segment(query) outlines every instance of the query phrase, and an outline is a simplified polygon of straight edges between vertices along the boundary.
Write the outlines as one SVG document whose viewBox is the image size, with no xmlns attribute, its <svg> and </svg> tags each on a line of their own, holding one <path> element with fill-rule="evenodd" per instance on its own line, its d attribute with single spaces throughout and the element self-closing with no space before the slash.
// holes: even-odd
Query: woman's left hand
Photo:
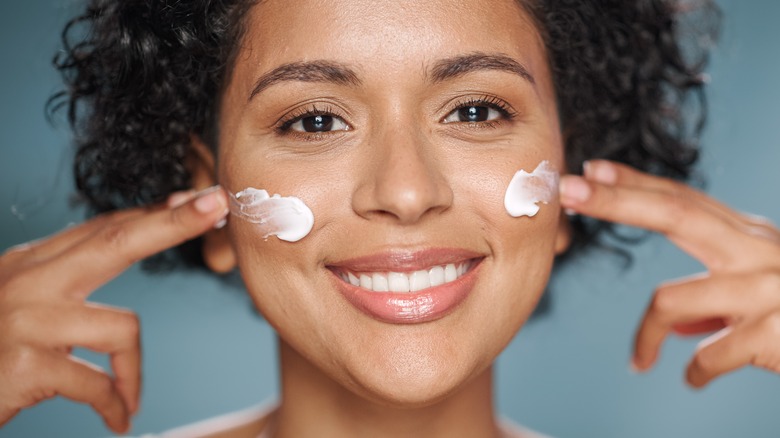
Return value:
<svg viewBox="0 0 780 438">
<path fill-rule="evenodd" d="M 588 216 L 638 227 L 661 233 L 682 249 L 705 265 L 707 272 L 662 284 L 657 289 L 636 334 L 632 363 L 640 372 L 650 369 L 657 359 L 662 342 L 671 332 L 686 335 L 718 331 L 699 344 L 687 368 L 686 379 L 694 387 L 703 387 L 716 377 L 750 364 L 780 374 L 780 231 L 767 220 L 737 212 L 698 191 L 680 183 L 646 174 L 620 164 L 600 160 L 587 163 L 584 177 L 566 175 L 561 180 L 561 206 Z"/>
</svg>

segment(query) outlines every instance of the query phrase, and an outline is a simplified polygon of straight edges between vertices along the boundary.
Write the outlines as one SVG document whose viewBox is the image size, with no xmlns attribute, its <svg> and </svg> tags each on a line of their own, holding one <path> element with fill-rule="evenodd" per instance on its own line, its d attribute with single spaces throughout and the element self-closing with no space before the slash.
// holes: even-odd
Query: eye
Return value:
<svg viewBox="0 0 780 438">
<path fill-rule="evenodd" d="M 335 131 L 344 131 L 349 129 L 349 127 L 345 121 L 339 117 L 326 114 L 317 114 L 313 115 L 305 115 L 294 120 L 289 125 L 289 129 L 297 132 L 316 133 Z"/>
<path fill-rule="evenodd" d="M 455 122 L 470 123 L 488 122 L 502 118 L 504 115 L 502 111 L 491 106 L 481 105 L 467 105 L 456 109 L 446 116 L 443 121 L 445 123 L 451 123 Z"/>
</svg>

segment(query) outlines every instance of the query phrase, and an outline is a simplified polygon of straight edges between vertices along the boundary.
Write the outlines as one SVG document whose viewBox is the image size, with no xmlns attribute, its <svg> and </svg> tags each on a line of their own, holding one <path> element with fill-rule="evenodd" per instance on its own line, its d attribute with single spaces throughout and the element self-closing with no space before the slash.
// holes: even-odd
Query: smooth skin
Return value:
<svg viewBox="0 0 780 438">
<path fill-rule="evenodd" d="M 513 0 L 492 1 L 475 7 L 471 2 L 444 0 L 379 2 L 367 0 L 331 0 L 326 3 L 303 0 L 259 2 L 246 17 L 246 32 L 221 104 L 218 157 L 215 181 L 234 193 L 250 186 L 301 199 L 314 212 L 315 224 L 309 236 L 294 244 L 263 238 L 252 223 L 232 219 L 226 234 L 250 297 L 279 337 L 281 382 L 275 432 L 276 437 L 412 436 L 493 437 L 499 433 L 493 402 L 493 362 L 527 320 L 544 291 L 555 255 L 565 250 L 570 234 L 556 199 L 532 219 L 519 220 L 506 214 L 502 195 L 517 169 L 534 169 L 543 159 L 563 168 L 563 143 L 544 43 L 531 17 Z M 358 257 L 380 255 L 383 264 L 365 270 L 384 272 L 399 270 L 387 254 L 400 252 L 405 260 L 430 250 L 467 252 L 480 261 L 467 297 L 443 317 L 423 323 L 405 324 L 381 322 L 349 303 L 340 292 L 340 279 L 330 270 Z M 304 127 L 323 111 L 332 123 L 328 129 L 306 133 Z M 463 122 L 458 113 L 468 108 L 485 110 L 481 122 Z M 438 254 L 413 270 L 443 265 Z M 336 77 L 322 73 L 321 65 L 343 72 Z"/>
<path fill-rule="evenodd" d="M 140 383 L 139 324 L 131 312 L 85 302 L 89 294 L 137 260 L 205 233 L 204 255 L 210 268 L 222 272 L 239 263 L 252 298 L 281 335 L 283 404 L 278 419 L 280 436 L 323 435 L 351 425 L 356 436 L 368 425 L 389 435 L 421 430 L 444 436 L 493 433 L 489 364 L 524 321 L 544 287 L 553 254 L 564 249 L 560 206 L 588 215 L 661 232 L 707 265 L 709 277 L 661 287 L 638 330 L 635 364 L 641 370 L 652 366 L 663 338 L 674 330 L 689 332 L 728 326 L 729 331 L 697 352 L 688 379 L 696 387 L 740 365 L 753 364 L 777 371 L 777 357 L 780 254 L 776 228 L 751 220 L 686 187 L 603 161 L 590 163 L 583 178 L 568 175 L 562 181 L 561 203 L 545 207 L 534 220 L 520 221 L 499 215 L 507 175 L 551 157 L 560 167 L 563 155 L 549 72 L 530 19 L 517 12 L 515 2 L 493 3 L 490 11 L 453 11 L 446 2 L 424 11 L 408 8 L 382 9 L 383 3 L 345 0 L 325 11 L 287 2 L 264 1 L 249 32 L 223 104 L 219 161 L 196 141 L 195 189 L 202 189 L 218 181 L 235 192 L 251 184 L 287 195 L 299 195 L 314 210 L 319 226 L 297 246 L 253 237 L 251 226 L 237 221 L 224 230 L 210 231 L 225 215 L 225 194 L 217 188 L 200 194 L 176 193 L 167 205 L 107 215 L 48 239 L 7 252 L 0 263 L 0 425 L 21 410 L 57 394 L 91 404 L 113 431 L 124 431 L 137 408 Z M 474 296 L 504 300 L 496 307 L 490 299 L 475 299 L 434 324 L 417 327 L 386 327 L 347 308 L 331 291 L 323 263 L 352 255 L 356 248 L 369 252 L 411 236 L 423 243 L 473 245 L 489 254 L 482 269 L 492 270 Z M 524 62 L 538 80 L 537 88 L 506 72 L 482 71 L 434 85 L 420 68 L 437 60 L 474 52 L 505 53 Z M 295 83 L 271 87 L 248 100 L 258 76 L 284 63 L 310 59 L 334 60 L 357 71 L 361 85 Z M 322 89 L 329 93 L 318 108 L 341 107 L 352 129 L 310 141 L 299 135 L 276 136 L 274 122 L 301 103 Z M 439 123 L 451 113 L 450 98 L 482 96 L 485 88 L 523 111 L 522 123 L 497 124 L 492 131 Z M 113 377 L 69 356 L 74 345 L 112 354 Z M 533 274 L 520 292 L 506 286 L 514 272 Z M 302 187 L 294 172 L 306 169 L 309 185 Z M 358 417 L 327 415 L 322 406 Z M 432 425 L 431 417 L 446 411 L 447 420 Z M 366 361 L 368 353 L 398 360 Z M 473 152 L 474 145 L 491 148 L 491 154 Z M 351 162 L 327 167 L 334 157 Z M 262 46 L 284 40 L 284 49 Z M 482 406 L 481 417 L 475 420 L 474 405 Z M 444 334 L 466 332 L 463 340 Z M 355 415 L 373 409 L 374 417 Z M 347 174 L 341 166 L 363 172 Z M 520 138 L 525 149 L 514 150 Z"/>
</svg>

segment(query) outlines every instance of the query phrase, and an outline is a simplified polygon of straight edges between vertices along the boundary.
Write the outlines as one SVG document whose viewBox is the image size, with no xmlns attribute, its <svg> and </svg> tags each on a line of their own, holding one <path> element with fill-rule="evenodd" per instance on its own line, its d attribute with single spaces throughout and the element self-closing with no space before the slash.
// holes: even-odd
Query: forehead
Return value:
<svg viewBox="0 0 780 438">
<path fill-rule="evenodd" d="M 401 67 L 407 70 L 410 64 L 418 66 L 432 60 L 472 52 L 502 53 L 515 57 L 533 69 L 535 63 L 545 62 L 543 43 L 532 19 L 516 0 L 495 0 L 485 1 L 463 0 L 265 0 L 251 9 L 247 21 L 247 31 L 242 49 L 253 65 L 263 70 L 282 63 L 320 59 L 332 59 L 366 68 L 378 67 L 386 70 Z"/>
</svg>

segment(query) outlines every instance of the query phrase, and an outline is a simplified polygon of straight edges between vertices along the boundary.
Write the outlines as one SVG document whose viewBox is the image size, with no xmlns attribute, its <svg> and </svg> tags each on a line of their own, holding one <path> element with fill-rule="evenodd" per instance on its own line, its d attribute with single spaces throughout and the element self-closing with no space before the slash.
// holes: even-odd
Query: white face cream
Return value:
<svg viewBox="0 0 780 438">
<path fill-rule="evenodd" d="M 263 234 L 263 238 L 275 236 L 282 241 L 295 242 L 305 237 L 311 231 L 314 221 L 313 212 L 297 197 L 283 197 L 277 194 L 270 196 L 266 190 L 255 189 L 251 187 L 235 194 L 230 193 L 230 211 L 232 215 L 257 225 Z"/>
<path fill-rule="evenodd" d="M 533 172 L 529 173 L 524 170 L 518 171 L 512 179 L 506 191 L 504 203 L 507 212 L 514 217 L 520 217 L 525 216 L 532 217 L 536 215 L 540 208 L 539 203 L 547 204 L 553 201 L 558 194 L 559 172 L 546 160 L 540 163 Z"/>
</svg>

